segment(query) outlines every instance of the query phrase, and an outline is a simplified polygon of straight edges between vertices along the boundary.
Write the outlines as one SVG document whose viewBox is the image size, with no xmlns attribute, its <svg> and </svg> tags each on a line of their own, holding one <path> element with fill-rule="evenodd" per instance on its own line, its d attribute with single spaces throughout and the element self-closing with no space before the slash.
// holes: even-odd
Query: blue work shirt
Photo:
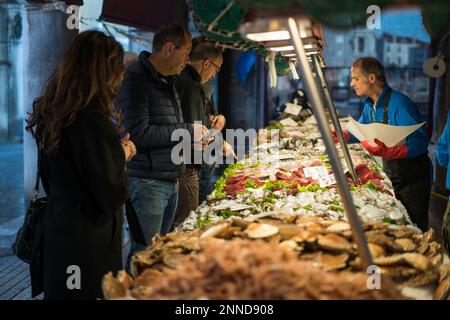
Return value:
<svg viewBox="0 0 450 320">
<path fill-rule="evenodd" d="M 437 159 L 440 165 L 444 167 L 448 167 L 449 160 L 450 142 L 450 112 L 448 112 L 447 121 L 443 132 L 438 141 L 437 148 Z M 446 183 L 446 187 L 449 191 L 450 189 L 450 170 L 447 170 Z M 450 201 L 450 196 L 449 199 Z"/>
<path fill-rule="evenodd" d="M 406 126 L 415 125 L 424 121 L 421 116 L 415 103 L 407 96 L 395 90 L 391 89 L 392 90 L 389 103 L 388 116 L 388 124 L 395 126 Z M 388 85 L 385 85 L 379 98 L 378 99 L 375 110 L 373 106 L 373 102 L 369 97 L 364 100 L 364 106 L 362 114 L 358 121 L 360 124 L 368 124 L 372 123 L 371 113 L 372 114 L 374 121 L 381 123 L 383 123 L 384 107 Z M 428 148 L 429 140 L 423 126 L 406 138 L 406 146 L 408 150 L 407 158 L 413 158 L 424 153 L 428 153 Z M 352 135 L 350 135 L 350 143 L 358 142 L 358 140 Z"/>
</svg>

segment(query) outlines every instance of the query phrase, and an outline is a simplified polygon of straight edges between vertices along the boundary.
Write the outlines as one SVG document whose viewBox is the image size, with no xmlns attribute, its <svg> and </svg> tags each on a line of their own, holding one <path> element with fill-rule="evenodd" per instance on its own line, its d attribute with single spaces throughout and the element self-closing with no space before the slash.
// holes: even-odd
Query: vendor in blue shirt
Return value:
<svg viewBox="0 0 450 320">
<path fill-rule="evenodd" d="M 370 144 L 366 141 L 360 141 L 364 148 L 369 151 L 372 155 L 382 157 L 384 170 L 392 182 L 396 196 L 403 204 L 407 210 L 413 222 L 423 231 L 428 230 L 428 208 L 432 182 L 432 165 L 428 155 L 428 148 L 429 140 L 422 126 L 406 138 L 405 142 L 393 147 L 388 147 L 382 142 L 375 138 L 375 145 Z M 351 85 L 358 96 L 368 96 L 364 101 L 364 108 L 361 116 L 358 121 L 363 124 L 368 124 L 377 122 L 395 126 L 409 126 L 424 122 L 414 102 L 404 94 L 390 88 L 386 82 L 384 67 L 377 59 L 370 57 L 363 57 L 354 62 L 351 69 Z M 359 141 L 354 137 L 344 130 L 344 135 L 347 141 L 351 143 Z"/>
<path fill-rule="evenodd" d="M 437 159 L 440 165 L 447 168 L 446 184 L 446 188 L 450 190 L 450 170 L 448 170 L 449 159 L 450 147 L 450 112 L 448 112 L 447 117 L 447 122 L 443 132 L 438 141 L 437 148 Z M 442 228 L 442 236 L 445 247 L 450 254 L 450 198 L 449 200 L 446 211 L 443 219 Z"/>
</svg>

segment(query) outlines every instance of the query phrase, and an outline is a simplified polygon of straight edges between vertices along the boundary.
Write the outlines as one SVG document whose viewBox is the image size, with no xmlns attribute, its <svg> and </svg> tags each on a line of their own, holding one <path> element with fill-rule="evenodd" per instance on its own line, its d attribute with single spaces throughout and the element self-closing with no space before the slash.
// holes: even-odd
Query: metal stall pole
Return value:
<svg viewBox="0 0 450 320">
<path fill-rule="evenodd" d="M 357 245 L 358 252 L 362 262 L 362 267 L 367 270 L 372 263 L 372 258 L 370 253 L 362 226 L 356 212 L 352 197 L 348 187 L 347 180 L 343 172 L 331 133 L 318 89 L 308 62 L 306 55 L 296 22 L 292 17 L 288 19 L 290 33 L 298 58 L 303 79 L 308 96 L 311 102 L 321 135 L 324 142 L 337 183 L 338 190 L 344 205 L 350 225 L 351 225 L 353 239 Z"/>
<path fill-rule="evenodd" d="M 318 55 L 314 54 L 311 56 L 315 73 L 316 72 L 318 79 L 323 90 L 322 89 L 325 104 L 328 108 L 338 139 L 338 140 L 341 145 L 345 161 L 351 175 L 355 183 L 358 183 L 357 175 L 348 148 L 347 144 L 343 135 L 342 127 L 341 127 L 335 107 L 328 89 L 326 81 L 319 59 Z"/>
</svg>

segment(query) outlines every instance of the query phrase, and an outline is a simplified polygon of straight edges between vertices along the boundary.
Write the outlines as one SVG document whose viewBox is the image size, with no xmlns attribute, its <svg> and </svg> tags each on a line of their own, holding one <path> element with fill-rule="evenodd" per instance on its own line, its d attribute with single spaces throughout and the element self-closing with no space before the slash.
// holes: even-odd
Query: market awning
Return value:
<svg viewBox="0 0 450 320">
<path fill-rule="evenodd" d="M 84 1 L 82 0 L 65 0 L 65 3 L 68 5 L 75 5 L 82 6 L 84 5 Z"/>
<path fill-rule="evenodd" d="M 132 0 L 125 1 L 117 0 L 104 0 L 103 4 L 102 13 L 99 19 L 106 21 L 138 28 L 145 30 L 152 31 L 156 30 L 159 27 L 166 24 L 176 23 L 186 27 L 188 23 L 188 12 L 186 2 L 183 0 L 171 0 L 159 1 L 157 5 L 152 1 Z"/>
</svg>

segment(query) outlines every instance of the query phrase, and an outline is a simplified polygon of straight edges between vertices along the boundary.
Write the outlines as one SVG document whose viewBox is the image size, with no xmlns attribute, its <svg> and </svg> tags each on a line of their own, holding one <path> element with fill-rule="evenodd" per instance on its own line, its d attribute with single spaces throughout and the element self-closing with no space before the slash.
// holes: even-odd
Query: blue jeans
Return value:
<svg viewBox="0 0 450 320">
<path fill-rule="evenodd" d="M 205 163 L 201 165 L 201 167 L 199 171 L 199 204 L 206 200 L 208 195 L 212 192 L 213 187 L 211 181 L 215 171 L 215 167 L 216 163 L 215 163 L 211 165 Z"/>
<path fill-rule="evenodd" d="M 178 197 L 178 186 L 176 182 L 165 181 L 150 179 L 131 177 L 130 181 L 131 185 L 130 190 L 130 196 L 131 202 L 137 214 L 147 245 L 150 245 L 153 237 L 157 234 L 164 234 L 169 232 L 173 222 L 175 211 L 177 207 Z M 131 240 L 131 250 L 129 255 L 129 259 L 134 252 L 144 250 L 145 246 L 138 244 Z"/>
</svg>

